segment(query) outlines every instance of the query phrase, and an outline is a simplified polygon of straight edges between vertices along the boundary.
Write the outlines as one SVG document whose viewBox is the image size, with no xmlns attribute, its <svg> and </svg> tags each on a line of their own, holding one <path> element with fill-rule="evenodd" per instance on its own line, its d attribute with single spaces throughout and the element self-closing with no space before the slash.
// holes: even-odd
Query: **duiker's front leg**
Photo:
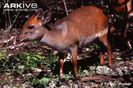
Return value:
<svg viewBox="0 0 133 88">
<path fill-rule="evenodd" d="M 59 58 L 60 70 L 59 75 L 59 79 L 62 80 L 63 75 L 63 71 L 64 59 L 64 54 L 63 53 L 59 53 Z"/>
</svg>

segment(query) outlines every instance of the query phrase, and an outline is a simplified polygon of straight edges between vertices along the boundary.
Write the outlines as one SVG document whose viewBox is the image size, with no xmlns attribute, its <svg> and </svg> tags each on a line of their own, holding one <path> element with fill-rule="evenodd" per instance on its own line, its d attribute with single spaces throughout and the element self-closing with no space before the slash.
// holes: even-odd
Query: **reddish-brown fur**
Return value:
<svg viewBox="0 0 133 88">
<path fill-rule="evenodd" d="M 38 13 L 37 15 L 33 15 L 24 25 L 20 35 L 19 37 L 20 41 L 29 40 L 39 40 L 45 44 L 54 48 L 58 50 L 60 54 L 59 53 L 60 65 L 60 79 L 62 79 L 63 68 L 64 62 L 64 58 L 62 52 L 65 50 L 70 51 L 70 52 L 72 56 L 72 61 L 74 68 L 74 74 L 76 79 L 78 78 L 77 73 L 77 63 L 78 47 L 81 47 L 91 42 L 95 39 L 98 38 L 102 43 L 106 45 L 108 51 L 109 65 L 110 66 L 112 66 L 111 47 L 107 39 L 108 17 L 103 13 L 103 10 L 93 6 L 85 6 L 87 7 L 82 7 L 74 11 L 64 18 L 59 20 L 49 27 L 52 29 L 49 31 L 45 28 L 42 26 L 45 19 L 42 21 L 43 20 L 37 17 L 44 17 Z M 100 63 L 103 64 L 104 64 L 104 59 L 103 54 L 104 56 L 104 51 L 102 51 L 100 55 Z"/>
</svg>

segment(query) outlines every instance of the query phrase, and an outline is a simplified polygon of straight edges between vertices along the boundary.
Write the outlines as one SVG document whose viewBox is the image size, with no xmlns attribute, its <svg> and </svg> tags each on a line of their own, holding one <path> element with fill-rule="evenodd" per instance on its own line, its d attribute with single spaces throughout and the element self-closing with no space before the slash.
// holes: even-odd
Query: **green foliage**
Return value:
<svg viewBox="0 0 133 88">
<path fill-rule="evenodd" d="M 6 50 L 2 50 L 1 52 L 0 50 L 0 73 L 6 71 L 8 68 L 8 61 L 6 59 L 7 51 Z"/>
<path fill-rule="evenodd" d="M 35 68 L 42 64 L 46 64 L 44 63 L 44 59 L 45 57 L 41 55 L 33 53 L 29 53 L 25 52 L 24 53 L 20 53 L 18 57 L 19 59 L 20 57 L 21 63 L 21 64 L 25 66 L 25 69 L 28 69 L 26 70 L 30 69 Z"/>
<path fill-rule="evenodd" d="M 45 60 L 45 62 L 46 62 L 48 66 L 53 66 L 54 65 L 55 66 L 54 62 L 55 64 L 58 60 L 57 56 L 50 54 L 49 54 Z"/>
<path fill-rule="evenodd" d="M 7 52 L 6 50 L 2 50 L 1 52 L 0 50 L 0 60 L 4 59 L 5 61 Z"/>
<path fill-rule="evenodd" d="M 43 66 L 47 68 L 51 66 L 53 63 L 57 62 L 57 57 L 51 54 L 48 55 L 48 57 L 45 57 L 42 55 L 34 53 L 30 53 L 24 52 L 25 53 L 20 53 L 18 57 L 19 59 L 20 57 L 21 63 L 22 64 L 25 66 L 25 69 L 30 69 L 35 68 L 39 66 L 43 67 Z"/>
<path fill-rule="evenodd" d="M 10 56 L 7 60 L 7 51 L 5 50 L 1 51 L 0 52 L 0 72 L 8 71 L 9 70 L 13 70 L 18 74 L 20 74 L 24 72 L 25 69 L 26 72 L 35 68 L 41 67 L 41 69 L 50 69 L 51 65 L 57 61 L 57 57 L 51 54 L 47 57 L 44 57 L 44 56 L 40 54 L 34 53 L 23 52 L 17 55 L 15 55 L 11 57 Z"/>
<path fill-rule="evenodd" d="M 98 45 L 94 43 L 94 45 L 93 43 L 90 47 L 89 45 L 89 48 L 91 52 L 98 49 L 100 47 Z"/>
<path fill-rule="evenodd" d="M 38 81 L 40 84 L 47 85 L 50 79 L 45 77 L 42 78 Z"/>
<path fill-rule="evenodd" d="M 69 74 L 63 74 L 63 79 L 65 80 L 74 79 L 73 73 L 71 72 L 67 73 Z"/>
<path fill-rule="evenodd" d="M 7 56 L 7 51 L 5 50 L 0 52 L 0 72 L 4 72 L 2 73 L 9 71 L 7 72 L 12 73 L 12 71 L 14 75 L 23 75 L 21 74 L 25 75 L 25 81 L 29 82 L 34 86 L 38 88 L 42 88 L 42 87 L 44 88 L 47 84 L 48 86 L 48 84 L 51 79 L 55 80 L 53 79 L 57 80 L 58 77 L 55 74 L 53 77 L 52 72 L 48 73 L 46 73 L 46 75 L 41 78 L 37 78 L 37 77 L 29 71 L 33 70 L 37 69 L 36 68 L 48 70 L 51 70 L 51 67 L 56 66 L 58 65 L 56 64 L 58 59 L 57 58 L 55 55 L 50 54 L 46 57 L 41 54 L 35 53 L 22 52 L 7 59 L 6 54 Z M 29 74 L 31 75 L 28 75 Z"/>
<path fill-rule="evenodd" d="M 51 78 L 45 77 L 43 77 L 39 79 L 38 78 L 33 76 L 30 76 L 26 78 L 26 81 L 30 81 L 32 86 L 34 86 L 36 88 L 43 88 L 47 86 Z"/>
</svg>

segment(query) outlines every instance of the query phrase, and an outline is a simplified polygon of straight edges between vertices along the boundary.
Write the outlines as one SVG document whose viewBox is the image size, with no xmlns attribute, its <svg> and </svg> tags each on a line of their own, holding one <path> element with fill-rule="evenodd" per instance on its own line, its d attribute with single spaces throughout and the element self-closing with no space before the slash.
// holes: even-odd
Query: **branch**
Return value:
<svg viewBox="0 0 133 88">
<path fill-rule="evenodd" d="M 66 15 L 68 15 L 68 11 L 65 0 L 63 0 L 64 8 L 65 6 Z"/>
<path fill-rule="evenodd" d="M 9 28 L 10 30 L 12 28 L 16 21 L 20 13 L 21 12 L 18 12 L 12 24 Z"/>
<path fill-rule="evenodd" d="M 9 30 L 11 26 L 11 18 L 10 13 L 11 12 L 7 11 L 7 15 L 9 23 L 8 28 Z M 9 3 L 9 0 L 7 0 L 7 3 Z"/>
</svg>

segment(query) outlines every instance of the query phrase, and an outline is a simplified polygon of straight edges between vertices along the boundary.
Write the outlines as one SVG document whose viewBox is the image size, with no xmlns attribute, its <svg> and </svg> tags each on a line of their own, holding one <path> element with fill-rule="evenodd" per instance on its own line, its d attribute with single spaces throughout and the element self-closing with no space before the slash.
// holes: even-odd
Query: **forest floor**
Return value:
<svg viewBox="0 0 133 88">
<path fill-rule="evenodd" d="M 79 49 L 78 62 L 78 72 L 79 80 L 74 80 L 72 68 L 73 68 L 68 56 L 66 54 L 67 61 L 65 62 L 64 69 L 64 73 L 63 80 L 59 82 L 59 78 L 58 74 L 59 70 L 58 56 L 58 52 L 48 47 L 37 42 L 29 42 L 24 45 L 18 44 L 16 41 L 16 31 L 15 29 L 11 31 L 0 30 L 0 88 L 129 88 L 133 87 L 133 52 L 132 50 L 128 50 L 114 49 L 113 52 L 113 62 L 112 60 L 113 65 L 112 68 L 108 68 L 108 64 L 107 53 L 105 56 L 105 65 L 101 66 L 99 63 L 99 48 L 97 44 L 95 43 L 89 46 Z"/>
</svg>

